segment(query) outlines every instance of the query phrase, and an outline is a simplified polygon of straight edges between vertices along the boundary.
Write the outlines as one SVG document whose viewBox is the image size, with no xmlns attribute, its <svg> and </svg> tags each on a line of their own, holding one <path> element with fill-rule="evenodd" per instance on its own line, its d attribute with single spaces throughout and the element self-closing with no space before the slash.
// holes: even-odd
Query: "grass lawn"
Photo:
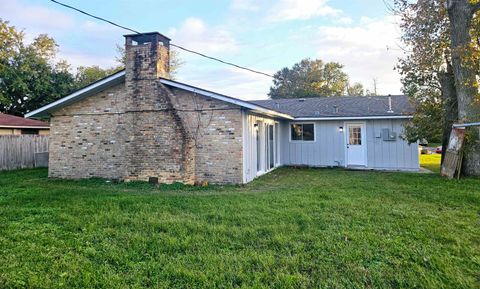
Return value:
<svg viewBox="0 0 480 289">
<path fill-rule="evenodd" d="M 425 168 L 431 171 L 436 173 L 440 173 L 441 154 L 429 154 L 431 155 L 425 154 L 420 154 L 420 166 Z"/>
<path fill-rule="evenodd" d="M 439 146 L 443 146 L 442 145 L 441 143 L 428 143 L 428 145 L 426 146 L 430 147 L 435 148 Z"/>
<path fill-rule="evenodd" d="M 356 288 L 480 288 L 480 179 L 468 179 L 449 181 L 432 174 L 388 173 L 331 169 L 293 169 L 281 168 L 246 186 L 185 187 L 178 185 L 154 187 L 144 183 L 114 184 L 99 180 L 70 181 L 48 180 L 44 169 L 0 172 L 0 287 L 96 288 L 159 287 L 167 288 L 232 287 L 304 288 L 309 287 Z"/>
</svg>

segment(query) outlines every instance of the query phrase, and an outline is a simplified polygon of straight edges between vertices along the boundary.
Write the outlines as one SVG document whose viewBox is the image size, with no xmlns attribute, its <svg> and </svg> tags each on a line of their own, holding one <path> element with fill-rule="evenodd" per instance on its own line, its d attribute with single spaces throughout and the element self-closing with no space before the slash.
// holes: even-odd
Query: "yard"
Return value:
<svg viewBox="0 0 480 289">
<path fill-rule="evenodd" d="M 435 173 L 440 173 L 441 154 L 420 154 L 420 164 L 422 167 L 427 169 Z"/>
<path fill-rule="evenodd" d="M 180 185 L 154 187 L 144 183 L 115 184 L 99 180 L 70 181 L 48 180 L 44 168 L 0 173 L 0 287 L 99 288 L 152 287 L 175 288 L 250 287 L 291 288 L 315 287 L 354 288 L 472 288 L 480 286 L 480 179 L 470 179 L 447 181 L 434 174 L 387 173 L 330 169 L 295 169 L 281 168 L 246 186 L 185 187 Z"/>
</svg>

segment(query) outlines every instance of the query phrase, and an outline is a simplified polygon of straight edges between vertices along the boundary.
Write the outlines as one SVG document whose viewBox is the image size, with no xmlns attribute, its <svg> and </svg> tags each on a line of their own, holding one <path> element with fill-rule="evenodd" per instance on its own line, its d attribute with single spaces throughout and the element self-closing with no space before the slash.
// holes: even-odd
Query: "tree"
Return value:
<svg viewBox="0 0 480 289">
<path fill-rule="evenodd" d="M 473 2 L 466 0 L 447 0 L 446 5 L 450 27 L 450 49 L 452 52 L 452 64 L 456 90 L 458 107 L 458 118 L 461 123 L 476 122 L 480 122 L 480 97 L 478 81 L 480 57 L 480 41 L 478 29 L 480 26 L 472 25 L 472 22 L 478 24 L 478 15 L 475 21 L 474 16 L 480 9 L 480 2 Z M 480 143 L 479 132 L 477 129 L 467 128 L 467 135 L 464 153 L 464 159 L 462 172 L 467 175 L 480 175 Z M 472 33 L 474 36 L 476 41 L 472 41 Z"/>
<path fill-rule="evenodd" d="M 92 66 L 81 66 L 77 68 L 75 78 L 75 84 L 77 88 L 81 88 L 86 86 L 98 80 L 106 77 L 124 68 L 122 67 L 115 67 L 104 69 L 96 65 Z"/>
<path fill-rule="evenodd" d="M 442 113 L 443 109 L 441 103 L 427 101 L 426 102 L 422 102 L 417 105 L 416 112 L 414 116 L 410 122 L 406 124 L 405 128 L 405 138 L 411 143 L 424 139 L 430 142 L 438 143 L 442 143 L 443 128 L 442 130 L 443 117 Z"/>
<path fill-rule="evenodd" d="M 53 39 L 43 34 L 38 36 L 29 44 L 24 44 L 24 33 L 18 30 L 7 22 L 0 19 L 0 69 L 0 111 L 6 113 L 17 115 L 22 115 L 30 111 L 53 101 L 65 95 L 74 88 L 74 81 L 72 75 L 68 72 L 69 68 L 65 61 L 61 61 L 55 62 L 54 60 L 57 50 L 57 45 Z"/>
<path fill-rule="evenodd" d="M 446 147 L 452 124 L 456 119 L 455 103 L 456 96 L 452 89 L 450 80 L 454 77 L 450 67 L 451 60 L 448 45 L 448 21 L 442 8 L 443 0 L 421 0 L 414 2 L 406 0 L 395 0 L 395 11 L 401 18 L 400 26 L 403 32 L 402 39 L 404 46 L 405 57 L 400 60 L 397 68 L 402 76 L 403 92 L 409 96 L 412 102 L 416 104 L 416 109 L 411 123 L 406 126 L 406 136 L 411 143 L 421 139 L 426 139 L 434 142 L 438 139 L 442 139 L 442 145 Z"/>
<path fill-rule="evenodd" d="M 324 63 L 321 59 L 312 60 L 307 58 L 302 60 L 298 63 L 294 64 L 292 68 L 286 67 L 275 73 L 274 77 L 273 84 L 270 88 L 269 96 L 274 99 L 283 98 L 304 98 L 322 96 L 336 96 L 349 94 L 349 90 L 353 93 L 360 93 L 357 95 L 363 95 L 363 87 L 359 83 L 349 88 L 349 80 L 348 75 L 342 70 L 344 65 L 334 62 Z"/>
<path fill-rule="evenodd" d="M 352 85 L 347 87 L 347 95 L 352 96 L 361 96 L 365 94 L 365 92 L 364 88 L 362 84 L 357 82 Z"/>
<path fill-rule="evenodd" d="M 421 132 L 416 136 L 428 135 L 442 127 L 442 144 L 446 147 L 452 124 L 458 121 L 466 121 L 462 115 L 466 115 L 460 111 L 467 109 L 471 111 L 471 119 L 475 118 L 475 94 L 478 94 L 478 86 L 474 80 L 478 72 L 480 55 L 478 51 L 480 24 L 478 17 L 474 17 L 474 7 L 479 4 L 464 4 L 469 2 L 454 0 L 456 6 L 459 2 L 464 14 L 449 11 L 452 7 L 452 3 L 448 3 L 444 0 L 419 0 L 415 2 L 407 0 L 395 0 L 394 12 L 400 16 L 403 33 L 402 40 L 405 45 L 405 57 L 399 61 L 398 68 L 402 76 L 402 82 L 404 86 L 404 92 L 410 96 L 417 106 L 413 121 L 407 128 L 407 135 L 413 136 L 417 132 Z M 467 169 L 470 163 L 479 164 L 480 149 L 478 147 L 470 149 L 472 141 L 476 137 L 469 137 L 466 145 L 465 160 L 462 170 L 464 174 L 480 174 L 479 166 L 475 169 Z M 459 90 L 470 92 L 469 104 L 459 98 L 458 85 L 468 86 Z M 462 36 L 462 45 L 455 44 L 453 33 L 457 30 L 462 30 L 455 37 Z M 470 69 L 469 74 L 463 81 L 457 79 L 464 68 Z M 432 119 L 430 126 L 425 126 L 421 130 L 421 125 L 425 124 L 421 119 Z M 440 122 L 437 115 L 430 115 L 435 111 L 442 116 Z M 453 24 L 459 21 L 458 17 L 463 24 Z M 433 111 L 432 107 L 439 107 Z M 463 57 L 463 62 L 458 61 Z M 463 108 L 459 108 L 463 102 Z M 472 18 L 470 23 L 468 17 Z"/>
</svg>

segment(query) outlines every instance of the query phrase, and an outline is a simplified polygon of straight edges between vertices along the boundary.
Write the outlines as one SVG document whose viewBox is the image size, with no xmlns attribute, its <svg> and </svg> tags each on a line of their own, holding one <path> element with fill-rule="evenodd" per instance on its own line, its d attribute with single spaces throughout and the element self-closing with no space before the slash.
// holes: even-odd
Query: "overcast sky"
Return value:
<svg viewBox="0 0 480 289">
<path fill-rule="evenodd" d="M 367 88 L 373 88 L 373 78 L 377 79 L 377 86 L 379 94 L 399 94 L 401 87 L 398 74 L 393 68 L 401 55 L 398 48 L 400 33 L 395 18 L 390 15 L 382 0 L 279 0 L 275 1 L 233 0 L 171 1 L 153 0 L 62 0 L 66 3 L 121 24 L 143 32 L 157 31 L 171 38 L 173 43 L 235 63 L 272 74 L 283 67 L 290 66 L 307 57 L 342 63 L 352 82 L 361 82 Z M 47 33 L 59 43 L 59 57 L 66 60 L 74 66 L 87 65 L 111 66 L 115 64 L 116 44 L 124 44 L 122 35 L 128 32 L 80 14 L 46 0 L 0 0 L 0 17 L 23 29 L 29 40 L 41 33 Z M 180 56 L 185 62 L 177 77 L 179 81 L 244 99 L 266 99 L 271 82 L 270 78 L 240 70 L 181 51 Z"/>
</svg>

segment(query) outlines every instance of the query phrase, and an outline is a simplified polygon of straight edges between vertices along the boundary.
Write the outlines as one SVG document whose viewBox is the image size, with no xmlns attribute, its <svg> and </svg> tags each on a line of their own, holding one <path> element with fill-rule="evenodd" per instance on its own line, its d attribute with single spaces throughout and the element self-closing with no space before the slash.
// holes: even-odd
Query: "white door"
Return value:
<svg viewBox="0 0 480 289">
<path fill-rule="evenodd" d="M 346 123 L 346 162 L 347 166 L 366 166 L 366 156 L 365 127 L 365 123 Z"/>
</svg>

